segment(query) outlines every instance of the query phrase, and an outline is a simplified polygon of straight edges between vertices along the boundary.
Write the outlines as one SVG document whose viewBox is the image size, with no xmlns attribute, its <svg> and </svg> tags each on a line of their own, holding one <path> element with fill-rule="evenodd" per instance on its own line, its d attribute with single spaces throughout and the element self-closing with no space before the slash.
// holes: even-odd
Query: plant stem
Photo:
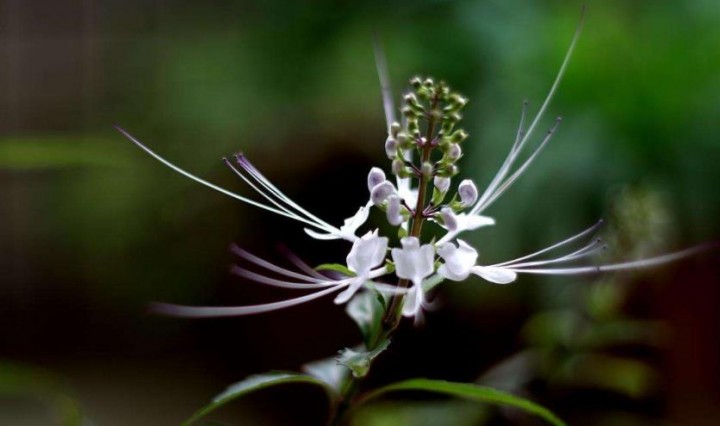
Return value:
<svg viewBox="0 0 720 426">
<path fill-rule="evenodd" d="M 379 345 L 384 343 L 390 338 L 397 328 L 400 322 L 404 295 L 396 294 L 391 299 L 390 303 L 383 316 L 381 330 L 368 346 L 368 351 L 375 350 Z M 337 426 L 341 424 L 345 415 L 351 406 L 351 402 L 359 390 L 363 377 L 352 376 L 341 392 L 341 398 L 329 422 L 329 426 Z M 423 224 L 425 218 L 424 213 L 430 177 L 420 173 L 418 188 L 418 196 L 409 236 L 420 238 Z M 426 143 L 422 146 L 421 155 L 421 165 L 430 160 L 433 147 L 431 143 L 435 131 L 436 121 L 432 115 L 428 122 L 426 137 Z M 410 280 L 404 279 L 399 279 L 397 288 L 407 288 Z M 436 109 L 439 98 L 435 96 L 432 101 L 432 109 Z"/>
</svg>

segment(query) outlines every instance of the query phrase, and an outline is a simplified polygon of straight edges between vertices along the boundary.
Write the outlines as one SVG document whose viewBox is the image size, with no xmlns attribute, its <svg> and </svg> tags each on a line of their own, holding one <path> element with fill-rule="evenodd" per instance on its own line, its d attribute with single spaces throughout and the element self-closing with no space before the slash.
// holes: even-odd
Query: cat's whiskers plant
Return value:
<svg viewBox="0 0 720 426">
<path fill-rule="evenodd" d="M 241 154 L 234 156 L 234 162 L 224 158 L 226 165 L 265 200 L 259 201 L 228 191 L 186 171 L 160 156 L 122 129 L 117 129 L 139 147 L 163 164 L 193 180 L 243 202 L 301 223 L 309 236 L 321 240 L 345 240 L 351 244 L 344 264 L 332 264 L 313 269 L 294 257 L 290 259 L 299 269 L 293 270 L 273 264 L 238 247 L 233 248 L 234 253 L 254 268 L 235 266 L 231 272 L 243 278 L 270 286 L 310 291 L 305 295 L 272 303 L 235 307 L 203 307 L 156 303 L 151 308 L 154 313 L 184 317 L 218 317 L 257 314 L 286 308 L 334 294 L 336 304 L 348 304 L 348 312 L 363 331 L 365 348 L 341 351 L 335 367 L 353 372 L 352 377 L 341 383 L 319 383 L 329 388 L 337 408 L 331 422 L 340 421 L 374 359 L 389 343 L 389 339 L 403 316 L 419 321 L 428 305 L 427 292 L 445 280 L 462 281 L 474 274 L 491 283 L 507 284 L 515 281 L 519 274 L 545 274 L 562 275 L 596 273 L 659 265 L 700 251 L 700 247 L 657 257 L 599 266 L 573 263 L 588 258 L 605 249 L 604 242 L 593 236 L 601 222 L 569 238 L 537 251 L 508 261 L 487 265 L 478 263 L 478 251 L 466 241 L 456 238 L 462 233 L 495 224 L 495 220 L 482 214 L 519 179 L 552 138 L 560 122 L 559 117 L 530 153 L 525 153 L 566 69 L 579 34 L 578 28 L 550 91 L 533 120 L 525 127 L 527 103 L 523 104 L 520 124 L 510 151 L 496 175 L 481 194 L 469 178 L 454 186 L 468 133 L 459 126 L 467 98 L 451 89 L 445 82 L 416 76 L 410 80 L 410 91 L 403 96 L 401 122 L 397 121 L 384 57 L 376 44 L 376 53 L 388 131 L 384 146 L 394 180 L 394 184 L 380 167 L 371 168 L 367 178 L 369 200 L 339 227 L 330 224 L 299 205 L 274 185 Z M 480 396 L 454 392 L 472 398 L 522 407 L 558 425 L 563 423 L 546 410 L 529 402 L 490 390 Z M 389 224 L 396 229 L 399 246 L 392 247 L 390 238 L 380 235 L 377 228 L 361 232 L 373 207 L 383 211 Z M 233 387 L 235 396 L 254 389 L 257 383 L 282 382 L 288 377 L 260 376 Z M 434 223 L 436 237 L 428 241 L 422 239 L 425 222 Z M 549 252 L 574 246 L 581 240 L 588 241 L 554 258 L 542 257 Z M 293 374 L 294 381 L 316 382 L 321 379 L 300 379 Z M 344 376 L 336 371 L 332 377 Z"/>
</svg>

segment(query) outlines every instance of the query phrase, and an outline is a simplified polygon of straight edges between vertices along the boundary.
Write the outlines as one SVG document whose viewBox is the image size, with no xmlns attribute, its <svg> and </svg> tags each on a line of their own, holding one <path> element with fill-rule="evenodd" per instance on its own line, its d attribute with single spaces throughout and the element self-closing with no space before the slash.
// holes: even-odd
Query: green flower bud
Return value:
<svg viewBox="0 0 720 426">
<path fill-rule="evenodd" d="M 429 162 L 424 162 L 421 167 L 421 172 L 424 177 L 431 177 L 433 174 L 434 169 L 433 165 Z"/>
<path fill-rule="evenodd" d="M 468 135 L 463 129 L 458 129 L 458 130 L 452 133 L 448 138 L 450 142 L 455 143 L 455 144 L 460 143 L 467 139 Z"/>
</svg>

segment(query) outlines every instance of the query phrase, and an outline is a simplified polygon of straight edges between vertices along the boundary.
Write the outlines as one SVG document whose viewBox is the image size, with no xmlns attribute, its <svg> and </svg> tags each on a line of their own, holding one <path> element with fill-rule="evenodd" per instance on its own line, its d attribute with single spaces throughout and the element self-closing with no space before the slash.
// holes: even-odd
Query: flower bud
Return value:
<svg viewBox="0 0 720 426">
<path fill-rule="evenodd" d="M 466 179 L 461 182 L 458 188 L 458 193 L 462 202 L 463 206 L 468 206 L 474 204 L 478 197 L 478 191 L 475 185 L 470 179 Z"/>
<path fill-rule="evenodd" d="M 386 154 L 389 158 L 393 158 L 396 156 L 398 148 L 398 141 L 390 137 L 386 140 L 385 147 Z"/>
<path fill-rule="evenodd" d="M 410 79 L 410 85 L 416 89 L 420 88 L 420 87 L 422 84 L 422 79 L 418 76 L 416 76 Z"/>
<path fill-rule="evenodd" d="M 372 189 L 371 194 L 371 200 L 376 206 L 382 204 L 388 197 L 396 192 L 394 185 L 386 180 L 381 183 L 377 185 Z"/>
<path fill-rule="evenodd" d="M 400 196 L 393 194 L 388 197 L 388 203 L 386 213 L 388 222 L 394 226 L 398 226 L 404 222 L 404 218 L 402 214 L 402 208 Z"/>
<path fill-rule="evenodd" d="M 468 100 L 468 99 L 456 93 L 454 93 L 451 97 L 452 102 L 461 108 L 465 106 L 467 104 Z"/>
<path fill-rule="evenodd" d="M 432 176 L 434 167 L 433 166 L 430 162 L 423 162 L 421 166 L 421 172 L 423 176 L 427 177 Z"/>
<path fill-rule="evenodd" d="M 403 161 L 399 159 L 395 159 L 392 163 L 391 167 L 393 175 L 399 175 L 403 173 L 404 171 L 405 165 Z"/>
<path fill-rule="evenodd" d="M 450 207 L 443 207 L 440 212 L 439 215 L 444 225 L 447 230 L 452 232 L 457 230 L 458 225 L 456 217 L 453 211 Z"/>
<path fill-rule="evenodd" d="M 397 137 L 397 133 L 400 131 L 401 127 L 400 123 L 396 122 L 394 122 L 391 124 L 390 131 L 392 136 Z"/>
<path fill-rule="evenodd" d="M 451 134 L 449 137 L 450 142 L 455 143 L 460 143 L 467 139 L 468 135 L 463 129 L 459 129 Z"/>
<path fill-rule="evenodd" d="M 437 170 L 437 175 L 444 177 L 449 177 L 447 178 L 454 176 L 458 173 L 458 167 L 454 164 L 444 164 Z"/>
<path fill-rule="evenodd" d="M 367 182 L 368 190 L 372 193 L 373 188 L 386 180 L 385 173 L 381 169 L 377 167 L 373 167 L 369 173 L 367 178 Z"/>
<path fill-rule="evenodd" d="M 434 185 L 440 192 L 445 193 L 449 188 L 451 181 L 450 177 L 446 177 L 436 176 L 433 181 Z"/>
<path fill-rule="evenodd" d="M 461 157 L 462 153 L 461 149 L 459 145 L 460 144 L 453 144 L 448 148 L 447 155 L 449 159 L 454 161 L 459 159 Z"/>
</svg>

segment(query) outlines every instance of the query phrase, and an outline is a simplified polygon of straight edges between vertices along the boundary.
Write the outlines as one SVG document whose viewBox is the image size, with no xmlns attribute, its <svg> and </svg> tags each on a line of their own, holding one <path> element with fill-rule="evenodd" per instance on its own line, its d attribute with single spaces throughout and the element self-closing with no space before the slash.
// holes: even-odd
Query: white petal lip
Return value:
<svg viewBox="0 0 720 426">
<path fill-rule="evenodd" d="M 331 240 L 342 239 L 354 242 L 359 238 L 356 235 L 357 229 L 366 222 L 369 216 L 369 208 L 372 204 L 370 202 L 365 206 L 361 206 L 354 216 L 344 220 L 344 225 L 338 230 L 323 234 L 307 228 L 304 228 L 304 232 L 313 238 L 320 240 Z"/>
<path fill-rule="evenodd" d="M 414 237 L 406 237 L 401 240 L 402 248 L 396 248 L 392 249 L 391 253 L 396 269 L 396 275 L 402 279 L 407 279 L 413 282 L 416 286 L 421 285 L 423 279 L 430 275 L 434 270 L 434 254 L 435 250 L 433 246 L 429 244 L 420 246 L 418 238 Z"/>
<path fill-rule="evenodd" d="M 456 281 L 463 281 L 468 277 L 476 263 L 478 255 L 475 249 L 462 240 L 458 240 L 458 247 L 451 243 L 447 243 L 438 248 L 438 254 L 442 257 L 445 262 L 438 270 L 439 274 L 444 277 Z"/>
<path fill-rule="evenodd" d="M 385 237 L 378 237 L 377 232 L 363 236 L 354 242 L 350 252 L 346 259 L 348 268 L 359 275 L 364 276 L 368 274 L 371 269 L 382 264 L 385 259 L 386 252 L 389 240 Z"/>
</svg>

